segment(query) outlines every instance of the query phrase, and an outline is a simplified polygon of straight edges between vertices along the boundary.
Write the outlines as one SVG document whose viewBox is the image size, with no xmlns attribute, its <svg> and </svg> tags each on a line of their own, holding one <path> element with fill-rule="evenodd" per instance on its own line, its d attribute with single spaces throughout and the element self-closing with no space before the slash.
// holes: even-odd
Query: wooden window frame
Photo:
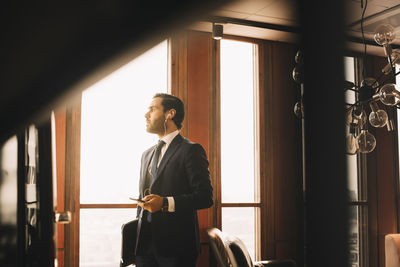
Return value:
<svg viewBox="0 0 400 267">
<path fill-rule="evenodd" d="M 80 204 L 80 159 L 81 137 L 81 114 L 82 94 L 74 100 L 68 103 L 63 114 L 56 118 L 56 123 L 60 124 L 61 130 L 64 124 L 65 137 L 65 176 L 64 181 L 60 181 L 65 186 L 63 195 L 64 201 L 64 209 L 71 212 L 71 223 L 65 225 L 65 228 L 58 230 L 58 235 L 62 234 L 64 241 L 63 262 L 58 263 L 60 267 L 65 266 L 78 267 L 80 259 L 80 209 L 116 209 L 137 208 L 137 204 L 124 203 L 120 204 L 108 204 L 104 203 L 84 204 Z M 168 74 L 170 74 L 170 40 L 168 40 Z M 63 133 L 58 131 L 57 136 L 62 137 Z M 168 92 L 170 89 L 170 84 L 166 87 Z M 170 83 L 171 79 L 169 77 L 166 82 Z M 60 160 L 57 164 L 63 164 Z"/>
<path fill-rule="evenodd" d="M 215 147 L 210 151 L 216 151 L 216 153 L 211 153 L 210 158 L 212 158 L 214 166 L 218 166 L 215 170 L 213 175 L 217 178 L 214 187 L 216 194 L 216 202 L 214 206 L 215 226 L 222 230 L 222 208 L 231 207 L 251 207 L 258 208 L 255 213 L 255 229 L 256 233 L 255 248 L 255 254 L 256 260 L 261 260 L 264 248 L 264 239 L 265 235 L 264 230 L 267 224 L 264 218 L 266 218 L 265 211 L 265 189 L 263 176 L 262 163 L 263 154 L 259 152 L 264 151 L 265 146 L 264 131 L 265 127 L 264 122 L 264 107 L 261 102 L 264 97 L 264 69 L 259 67 L 264 65 L 263 48 L 263 41 L 251 38 L 227 35 L 224 35 L 223 39 L 250 43 L 255 46 L 253 58 L 254 62 L 254 76 L 255 86 L 254 90 L 256 105 L 254 110 L 256 123 L 255 138 L 255 165 L 255 199 L 260 202 L 240 203 L 223 203 L 221 192 L 221 130 L 220 103 L 221 99 L 220 94 L 220 45 L 219 41 L 213 40 L 213 48 L 212 52 L 214 77 L 213 81 L 214 85 L 213 100 L 213 111 L 209 114 L 216 114 L 209 120 L 214 122 L 210 130 L 210 138 L 211 142 Z"/>
</svg>

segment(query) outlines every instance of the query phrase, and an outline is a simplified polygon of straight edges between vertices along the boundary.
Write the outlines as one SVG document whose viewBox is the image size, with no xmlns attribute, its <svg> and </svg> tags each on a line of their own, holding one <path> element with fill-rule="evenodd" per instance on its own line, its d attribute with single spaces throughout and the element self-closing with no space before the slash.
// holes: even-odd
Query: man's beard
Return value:
<svg viewBox="0 0 400 267">
<path fill-rule="evenodd" d="M 163 133 L 165 132 L 164 123 L 165 121 L 162 117 L 155 121 L 152 121 L 154 122 L 148 124 L 147 130 L 149 133 L 153 133 L 158 134 Z"/>
</svg>

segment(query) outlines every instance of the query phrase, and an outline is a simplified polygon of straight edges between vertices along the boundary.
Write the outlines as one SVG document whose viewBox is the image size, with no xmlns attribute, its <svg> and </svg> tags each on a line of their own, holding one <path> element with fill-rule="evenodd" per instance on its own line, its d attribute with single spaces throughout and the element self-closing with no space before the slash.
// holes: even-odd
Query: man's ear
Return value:
<svg viewBox="0 0 400 267">
<path fill-rule="evenodd" d="M 171 109 L 168 111 L 167 118 L 167 119 L 171 119 L 175 116 L 176 112 L 176 110 L 175 109 Z"/>
</svg>

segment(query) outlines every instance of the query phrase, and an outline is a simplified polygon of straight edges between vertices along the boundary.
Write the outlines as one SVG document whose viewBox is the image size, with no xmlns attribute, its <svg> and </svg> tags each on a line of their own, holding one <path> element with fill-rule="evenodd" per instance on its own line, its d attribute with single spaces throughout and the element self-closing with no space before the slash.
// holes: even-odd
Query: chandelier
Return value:
<svg viewBox="0 0 400 267">
<path fill-rule="evenodd" d="M 368 153 L 373 151 L 376 145 L 376 139 L 368 130 L 369 125 L 377 128 L 386 127 L 388 131 L 394 131 L 394 123 L 392 118 L 389 118 L 387 108 L 400 108 L 400 91 L 397 85 L 393 83 L 387 83 L 388 80 L 393 80 L 400 72 L 396 73 L 395 64 L 400 64 L 400 49 L 392 49 L 391 45 L 396 38 L 394 28 L 388 24 L 383 24 L 377 28 L 374 35 L 374 41 L 383 48 L 389 62 L 382 68 L 382 74 L 377 79 L 368 77 L 361 81 L 361 84 L 357 85 L 352 82 L 344 81 L 344 92 L 349 90 L 355 92 L 356 100 L 353 104 L 345 103 L 346 110 L 345 114 L 346 134 L 346 152 L 349 154 L 364 153 Z M 292 76 L 295 82 L 301 85 L 301 97 L 294 107 L 294 113 L 299 118 L 304 118 L 303 105 L 303 55 L 299 50 L 295 57 L 296 64 L 293 70 Z M 383 104 L 383 109 L 380 108 L 379 102 Z"/>
</svg>

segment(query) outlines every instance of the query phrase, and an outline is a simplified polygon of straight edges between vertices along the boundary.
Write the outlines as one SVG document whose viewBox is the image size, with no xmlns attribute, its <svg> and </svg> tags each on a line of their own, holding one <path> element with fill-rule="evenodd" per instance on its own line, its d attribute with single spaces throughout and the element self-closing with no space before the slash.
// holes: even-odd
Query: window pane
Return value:
<svg viewBox="0 0 400 267">
<path fill-rule="evenodd" d="M 250 43 L 226 40 L 221 40 L 221 54 L 220 58 L 221 64 L 221 127 L 221 178 L 222 202 L 255 202 L 255 125 L 254 76 L 254 45 Z"/>
<path fill-rule="evenodd" d="M 14 136 L 4 143 L 0 148 L 0 169 L 1 173 L 0 176 L 0 226 L 6 226 L 4 225 L 16 227 L 17 221 L 17 180 L 18 158 L 18 142 L 16 136 Z"/>
<path fill-rule="evenodd" d="M 399 131 L 400 123 L 400 109 L 397 109 L 397 125 L 398 141 L 398 151 L 399 167 L 400 165 L 400 133 L 400 129 Z M 400 85 L 400 75 L 397 75 L 396 78 L 396 85 Z M 399 72 L 400 68 L 400 67 L 397 63 L 395 67 L 396 69 L 396 73 Z"/>
<path fill-rule="evenodd" d="M 348 188 L 349 200 L 351 201 L 355 201 L 359 200 L 358 197 L 357 181 L 358 177 L 357 162 L 357 155 L 346 155 L 347 161 L 347 170 L 348 184 Z"/>
<path fill-rule="evenodd" d="M 242 240 L 254 261 L 255 258 L 256 229 L 255 225 L 256 217 L 256 212 L 258 212 L 258 208 L 248 207 L 233 208 L 229 207 L 230 208 L 222 208 L 222 231 L 227 233 L 227 234 L 235 236 Z"/>
<path fill-rule="evenodd" d="M 0 266 L 17 266 L 17 239 L 18 235 L 17 230 L 17 188 L 18 160 L 18 142 L 15 135 L 3 144 L 0 144 Z"/>
<path fill-rule="evenodd" d="M 129 203 L 129 196 L 137 196 L 140 167 L 141 153 L 157 142 L 156 136 L 146 132 L 144 115 L 153 95 L 157 92 L 167 92 L 167 40 L 160 44 L 107 77 L 84 92 L 82 98 L 81 141 L 81 160 L 80 195 L 81 203 Z"/>
<path fill-rule="evenodd" d="M 345 76 L 345 80 L 349 81 L 350 82 L 355 82 L 355 73 L 354 58 L 352 57 L 344 57 L 344 64 Z M 353 104 L 355 103 L 355 92 L 350 90 L 346 90 L 345 93 L 346 91 L 345 97 L 346 103 Z"/>
<path fill-rule="evenodd" d="M 348 189 L 349 199 L 353 201 L 358 200 L 358 173 L 357 154 L 353 155 L 346 155 L 347 163 L 347 171 Z M 354 59 L 353 57 L 344 57 L 345 80 L 352 82 L 356 81 L 355 80 Z M 350 90 L 345 90 L 345 102 L 349 104 L 354 104 L 356 101 L 356 97 L 355 92 Z M 349 126 L 345 125 L 347 126 L 346 132 L 349 133 Z"/>
<path fill-rule="evenodd" d="M 349 245 L 349 266 L 353 267 L 366 266 L 367 258 L 368 255 L 367 250 L 367 207 L 359 206 L 350 206 L 350 213 L 349 217 L 350 221 L 349 228 L 349 237 L 348 241 Z"/>
<path fill-rule="evenodd" d="M 136 209 L 80 209 L 80 267 L 87 267 L 91 266 L 96 267 L 112 267 L 119 266 L 121 251 L 121 228 L 122 224 L 126 223 L 136 218 Z"/>
</svg>

